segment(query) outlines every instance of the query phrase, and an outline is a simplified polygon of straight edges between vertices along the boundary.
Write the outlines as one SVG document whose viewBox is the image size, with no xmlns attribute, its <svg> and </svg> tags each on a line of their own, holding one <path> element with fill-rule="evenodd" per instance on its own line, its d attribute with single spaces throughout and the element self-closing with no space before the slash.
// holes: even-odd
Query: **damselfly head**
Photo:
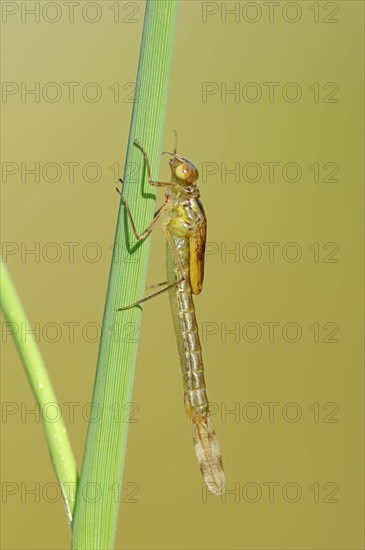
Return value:
<svg viewBox="0 0 365 550">
<path fill-rule="evenodd" d="M 173 178 L 178 183 L 185 186 L 191 185 L 195 185 L 196 180 L 200 177 L 197 169 L 194 164 L 187 159 L 175 153 L 176 154 L 166 153 L 173 155 L 169 162 Z"/>
</svg>

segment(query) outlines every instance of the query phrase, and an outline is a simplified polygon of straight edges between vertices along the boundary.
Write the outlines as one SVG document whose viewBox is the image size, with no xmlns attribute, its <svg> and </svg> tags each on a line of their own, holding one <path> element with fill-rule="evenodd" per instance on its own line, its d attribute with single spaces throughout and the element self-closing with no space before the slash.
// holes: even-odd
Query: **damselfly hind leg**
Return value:
<svg viewBox="0 0 365 550">
<path fill-rule="evenodd" d="M 167 285 L 167 281 L 163 281 L 163 282 L 151 284 L 146 286 L 146 290 L 147 290 L 158 287 L 162 286 Z"/>
<path fill-rule="evenodd" d="M 156 292 L 151 295 L 141 299 L 127 306 L 122 307 L 117 309 L 117 311 L 123 311 L 137 306 L 149 300 L 162 294 L 167 291 L 171 288 L 177 286 L 186 279 L 187 276 L 182 264 L 174 243 L 168 231 L 166 230 L 165 235 L 175 257 L 179 272 L 180 272 L 181 276 L 178 280 L 170 284 L 161 290 Z M 166 283 L 160 283 L 154 286 L 161 286 Z"/>
<path fill-rule="evenodd" d="M 127 306 L 122 307 L 117 309 L 117 311 L 123 311 L 137 306 L 149 300 L 162 294 L 170 289 L 170 288 L 179 284 L 184 280 L 184 277 L 179 280 L 169 285 L 163 289 L 154 293 L 151 295 L 137 301 Z M 165 283 L 160 283 L 163 284 Z"/>
</svg>

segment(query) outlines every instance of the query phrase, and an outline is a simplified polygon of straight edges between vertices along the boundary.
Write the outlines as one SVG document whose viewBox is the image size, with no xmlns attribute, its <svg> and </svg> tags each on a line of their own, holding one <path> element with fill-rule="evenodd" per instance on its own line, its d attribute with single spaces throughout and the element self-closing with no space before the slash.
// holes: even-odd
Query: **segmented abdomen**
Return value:
<svg viewBox="0 0 365 550">
<path fill-rule="evenodd" d="M 184 387 L 184 399 L 185 409 L 189 418 L 193 421 L 193 439 L 195 452 L 206 484 L 210 491 L 216 494 L 223 494 L 225 485 L 225 479 L 218 440 L 213 427 L 209 419 L 209 406 L 205 383 L 202 353 L 189 278 L 189 243 L 187 239 L 171 236 L 184 269 L 185 279 L 177 285 L 169 289 L 170 302 L 179 354 Z M 180 279 L 182 275 L 177 267 L 176 260 L 167 241 L 167 283 L 171 284 Z"/>
</svg>

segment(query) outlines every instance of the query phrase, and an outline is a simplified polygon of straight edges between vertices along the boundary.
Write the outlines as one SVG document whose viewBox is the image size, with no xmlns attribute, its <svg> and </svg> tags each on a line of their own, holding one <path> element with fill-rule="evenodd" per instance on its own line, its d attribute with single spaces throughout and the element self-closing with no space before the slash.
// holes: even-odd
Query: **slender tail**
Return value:
<svg viewBox="0 0 365 550">
<path fill-rule="evenodd" d="M 193 438 L 194 448 L 204 480 L 209 490 L 216 495 L 222 495 L 225 491 L 225 486 L 226 482 L 219 443 L 212 424 L 208 418 L 193 420 Z"/>
</svg>

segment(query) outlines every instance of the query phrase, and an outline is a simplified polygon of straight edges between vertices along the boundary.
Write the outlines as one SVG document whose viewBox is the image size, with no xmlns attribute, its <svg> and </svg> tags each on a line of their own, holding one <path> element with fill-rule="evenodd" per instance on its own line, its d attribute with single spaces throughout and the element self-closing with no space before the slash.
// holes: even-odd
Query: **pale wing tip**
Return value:
<svg viewBox="0 0 365 550">
<path fill-rule="evenodd" d="M 217 482 L 208 481 L 204 479 L 204 481 L 209 491 L 214 494 L 218 496 L 223 495 L 225 492 L 226 484 L 226 480 L 224 474 L 223 477 L 222 475 L 223 479 L 224 480 Z"/>
<path fill-rule="evenodd" d="M 209 491 L 214 494 L 219 496 L 225 494 L 226 484 L 226 479 L 221 460 L 220 459 L 220 464 L 213 464 L 211 469 L 202 470 L 203 479 Z"/>
<path fill-rule="evenodd" d="M 198 423 L 193 423 L 193 435 L 195 452 L 198 460 L 205 484 L 210 492 L 216 495 L 221 495 L 225 493 L 226 482 L 218 440 L 212 425 L 209 421 Z"/>
</svg>

